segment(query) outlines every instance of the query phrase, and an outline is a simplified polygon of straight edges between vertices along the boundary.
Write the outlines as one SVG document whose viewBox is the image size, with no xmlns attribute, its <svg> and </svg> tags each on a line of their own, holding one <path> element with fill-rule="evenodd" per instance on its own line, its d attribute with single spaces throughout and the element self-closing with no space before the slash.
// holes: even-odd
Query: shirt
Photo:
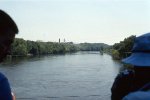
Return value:
<svg viewBox="0 0 150 100">
<path fill-rule="evenodd" d="M 10 86 L 7 78 L 1 73 L 0 74 L 0 100 L 12 100 L 12 98 Z"/>
</svg>

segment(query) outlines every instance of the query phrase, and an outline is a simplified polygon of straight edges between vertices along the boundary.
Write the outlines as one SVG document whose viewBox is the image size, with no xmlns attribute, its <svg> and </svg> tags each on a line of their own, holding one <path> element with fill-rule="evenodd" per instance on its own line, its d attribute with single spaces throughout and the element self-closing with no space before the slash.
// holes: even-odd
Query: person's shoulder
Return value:
<svg viewBox="0 0 150 100">
<path fill-rule="evenodd" d="M 121 71 L 117 76 L 117 78 L 121 78 L 132 77 L 134 76 L 134 71 L 132 70 L 123 70 L 125 71 Z"/>
<path fill-rule="evenodd" d="M 4 74 L 0 72 L 0 81 L 5 80 L 3 79 L 7 79 L 7 78 Z"/>
<path fill-rule="evenodd" d="M 111 100 L 121 100 L 123 96 L 124 97 L 130 90 L 131 85 L 130 84 L 133 78 L 134 72 L 130 70 L 123 70 L 125 71 L 121 71 L 117 76 L 115 79 L 111 89 L 112 94 L 111 98 L 113 99 Z"/>
<path fill-rule="evenodd" d="M 125 70 L 123 71 L 122 71 L 116 76 L 113 86 L 117 87 L 115 86 L 120 87 L 118 86 L 123 87 L 121 86 L 126 85 L 132 81 L 134 77 L 134 71 L 130 70 Z"/>
<path fill-rule="evenodd" d="M 121 71 L 116 77 L 115 80 L 115 84 L 121 84 L 119 85 L 126 83 L 128 83 L 133 80 L 135 73 L 134 75 L 134 71 L 130 70 L 123 70 L 125 71 Z"/>
</svg>

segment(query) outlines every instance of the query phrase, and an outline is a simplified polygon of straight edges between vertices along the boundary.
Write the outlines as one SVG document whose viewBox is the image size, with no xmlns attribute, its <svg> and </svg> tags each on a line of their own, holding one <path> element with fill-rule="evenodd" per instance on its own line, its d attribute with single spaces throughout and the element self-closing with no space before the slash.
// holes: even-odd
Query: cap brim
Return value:
<svg viewBox="0 0 150 100">
<path fill-rule="evenodd" d="M 133 65 L 138 66 L 150 66 L 150 53 L 132 53 L 131 56 L 128 57 L 122 60 L 122 62 Z"/>
</svg>

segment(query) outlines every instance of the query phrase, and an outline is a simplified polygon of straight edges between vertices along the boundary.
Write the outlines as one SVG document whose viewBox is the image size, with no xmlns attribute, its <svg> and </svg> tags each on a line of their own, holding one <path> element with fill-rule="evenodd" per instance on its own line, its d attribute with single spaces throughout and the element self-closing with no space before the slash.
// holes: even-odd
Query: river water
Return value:
<svg viewBox="0 0 150 100">
<path fill-rule="evenodd" d="M 12 89 L 16 95 L 17 99 L 18 100 L 110 100 L 110 89 L 114 80 L 114 79 L 117 74 L 119 70 L 121 65 L 119 62 L 112 60 L 111 56 L 106 54 L 100 55 L 99 52 L 79 52 L 75 53 L 62 55 L 54 55 L 38 57 L 26 58 L 14 58 L 0 65 L 0 71 L 5 74 L 8 78 L 10 82 Z"/>
</svg>

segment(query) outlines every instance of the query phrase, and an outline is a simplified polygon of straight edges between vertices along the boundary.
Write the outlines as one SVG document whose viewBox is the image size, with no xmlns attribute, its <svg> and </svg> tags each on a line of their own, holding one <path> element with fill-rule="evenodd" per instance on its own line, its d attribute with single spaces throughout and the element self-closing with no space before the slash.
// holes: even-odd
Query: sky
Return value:
<svg viewBox="0 0 150 100">
<path fill-rule="evenodd" d="M 86 42 L 93 43 L 105 43 L 111 45 L 119 42 L 123 40 L 123 39 L 132 35 L 138 36 L 150 32 L 150 0 L 0 0 L 0 8 L 6 12 L 14 19 L 18 26 L 19 30 L 19 34 L 17 34 L 16 38 L 22 38 L 26 40 L 31 40 L 35 41 L 37 40 L 57 42 L 60 38 L 61 41 L 66 40 L 66 42 L 82 43 Z"/>
</svg>

